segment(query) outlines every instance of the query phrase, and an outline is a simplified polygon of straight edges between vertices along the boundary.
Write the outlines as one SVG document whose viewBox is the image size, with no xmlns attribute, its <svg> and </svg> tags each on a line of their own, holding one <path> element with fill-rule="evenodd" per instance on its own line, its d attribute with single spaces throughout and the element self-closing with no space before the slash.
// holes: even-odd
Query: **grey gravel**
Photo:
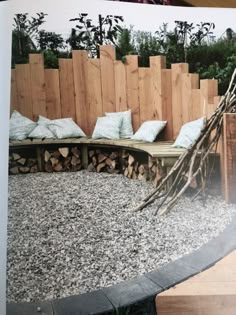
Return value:
<svg viewBox="0 0 236 315">
<path fill-rule="evenodd" d="M 216 236 L 229 224 L 236 212 L 236 206 L 227 205 L 218 197 L 209 196 L 205 208 L 200 200 L 192 201 L 186 195 L 169 214 L 162 216 L 152 216 L 158 204 L 153 204 L 141 212 L 135 213 L 131 211 L 153 188 L 150 184 L 128 179 L 120 175 L 99 174 L 81 171 L 76 173 L 41 173 L 13 176 L 9 176 L 9 216 L 8 231 L 7 296 L 8 302 L 48 300 L 86 292 L 102 287 L 111 285 L 119 282 L 153 270 L 195 250 Z"/>
</svg>

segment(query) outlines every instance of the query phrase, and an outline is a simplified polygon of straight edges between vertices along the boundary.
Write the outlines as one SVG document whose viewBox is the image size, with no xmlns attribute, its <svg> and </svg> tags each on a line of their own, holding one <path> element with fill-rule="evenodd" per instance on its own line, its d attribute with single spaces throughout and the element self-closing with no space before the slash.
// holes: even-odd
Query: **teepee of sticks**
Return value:
<svg viewBox="0 0 236 315">
<path fill-rule="evenodd" d="M 207 121 L 205 126 L 196 142 L 180 156 L 168 173 L 162 180 L 156 189 L 144 199 L 142 203 L 134 211 L 139 211 L 143 209 L 148 205 L 152 203 L 157 199 L 161 199 L 155 214 L 163 214 L 168 212 L 172 208 L 187 189 L 196 179 L 198 177 L 200 184 L 196 195 L 204 191 L 206 185 L 206 181 L 210 173 L 209 158 L 210 153 L 215 149 L 216 150 L 219 139 L 222 133 L 223 125 L 223 113 L 232 113 L 236 112 L 236 69 L 235 69 L 228 88 L 225 94 L 221 99 L 215 111 Z M 166 187 L 170 187 L 167 190 Z"/>
</svg>

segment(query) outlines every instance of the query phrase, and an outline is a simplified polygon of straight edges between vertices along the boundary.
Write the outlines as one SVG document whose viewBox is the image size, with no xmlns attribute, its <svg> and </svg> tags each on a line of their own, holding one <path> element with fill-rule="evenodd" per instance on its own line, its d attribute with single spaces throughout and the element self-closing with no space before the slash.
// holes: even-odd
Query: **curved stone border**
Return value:
<svg viewBox="0 0 236 315">
<path fill-rule="evenodd" d="M 155 299 L 156 295 L 165 290 L 212 266 L 236 248 L 236 216 L 232 221 L 219 236 L 205 244 L 199 249 L 185 256 L 158 269 L 128 281 L 124 281 L 118 284 L 112 286 L 88 293 L 56 300 L 34 303 L 13 303 L 7 305 L 7 315 L 89 315 L 101 314 L 108 315 L 128 315 L 143 314 L 152 315 L 156 314 L 155 305 Z"/>
</svg>

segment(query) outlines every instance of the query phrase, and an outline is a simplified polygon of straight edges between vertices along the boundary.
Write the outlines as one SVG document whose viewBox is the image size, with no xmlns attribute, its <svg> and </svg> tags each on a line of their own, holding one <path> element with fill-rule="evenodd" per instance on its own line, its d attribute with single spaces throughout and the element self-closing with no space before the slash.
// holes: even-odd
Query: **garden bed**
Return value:
<svg viewBox="0 0 236 315">
<path fill-rule="evenodd" d="M 47 300 L 91 291 L 97 288 L 111 285 L 158 268 L 200 247 L 219 234 L 232 219 L 236 211 L 236 206 L 228 206 L 218 197 L 209 196 L 205 207 L 199 199 L 192 203 L 190 197 L 185 196 L 168 215 L 161 217 L 152 215 L 156 208 L 156 203 L 141 212 L 135 213 L 131 211 L 153 188 L 152 184 L 128 179 L 121 175 L 111 175 L 104 173 L 90 173 L 86 171 L 71 173 L 41 173 L 13 176 L 9 176 L 9 212 L 8 235 L 8 262 L 7 269 L 8 285 L 7 294 L 8 302 Z"/>
</svg>

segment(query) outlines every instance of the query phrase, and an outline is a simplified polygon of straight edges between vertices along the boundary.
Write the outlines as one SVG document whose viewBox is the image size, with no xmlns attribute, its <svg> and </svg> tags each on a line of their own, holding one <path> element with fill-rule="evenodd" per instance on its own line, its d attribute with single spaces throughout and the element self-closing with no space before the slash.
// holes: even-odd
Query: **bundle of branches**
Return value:
<svg viewBox="0 0 236 315">
<path fill-rule="evenodd" d="M 198 179 L 199 185 L 197 195 L 205 190 L 206 182 L 210 172 L 209 157 L 210 153 L 215 149 L 216 151 L 218 142 L 222 133 L 223 123 L 223 114 L 236 112 L 236 96 L 235 92 L 236 86 L 236 68 L 233 74 L 227 91 L 220 101 L 215 111 L 207 121 L 205 126 L 196 142 L 180 156 L 168 173 L 163 179 L 155 190 L 145 198 L 141 204 L 134 210 L 137 211 L 141 210 L 159 198 L 160 202 L 156 211 L 155 214 L 163 214 L 169 211 L 192 183 Z M 167 190 L 166 187 L 170 187 Z"/>
</svg>

